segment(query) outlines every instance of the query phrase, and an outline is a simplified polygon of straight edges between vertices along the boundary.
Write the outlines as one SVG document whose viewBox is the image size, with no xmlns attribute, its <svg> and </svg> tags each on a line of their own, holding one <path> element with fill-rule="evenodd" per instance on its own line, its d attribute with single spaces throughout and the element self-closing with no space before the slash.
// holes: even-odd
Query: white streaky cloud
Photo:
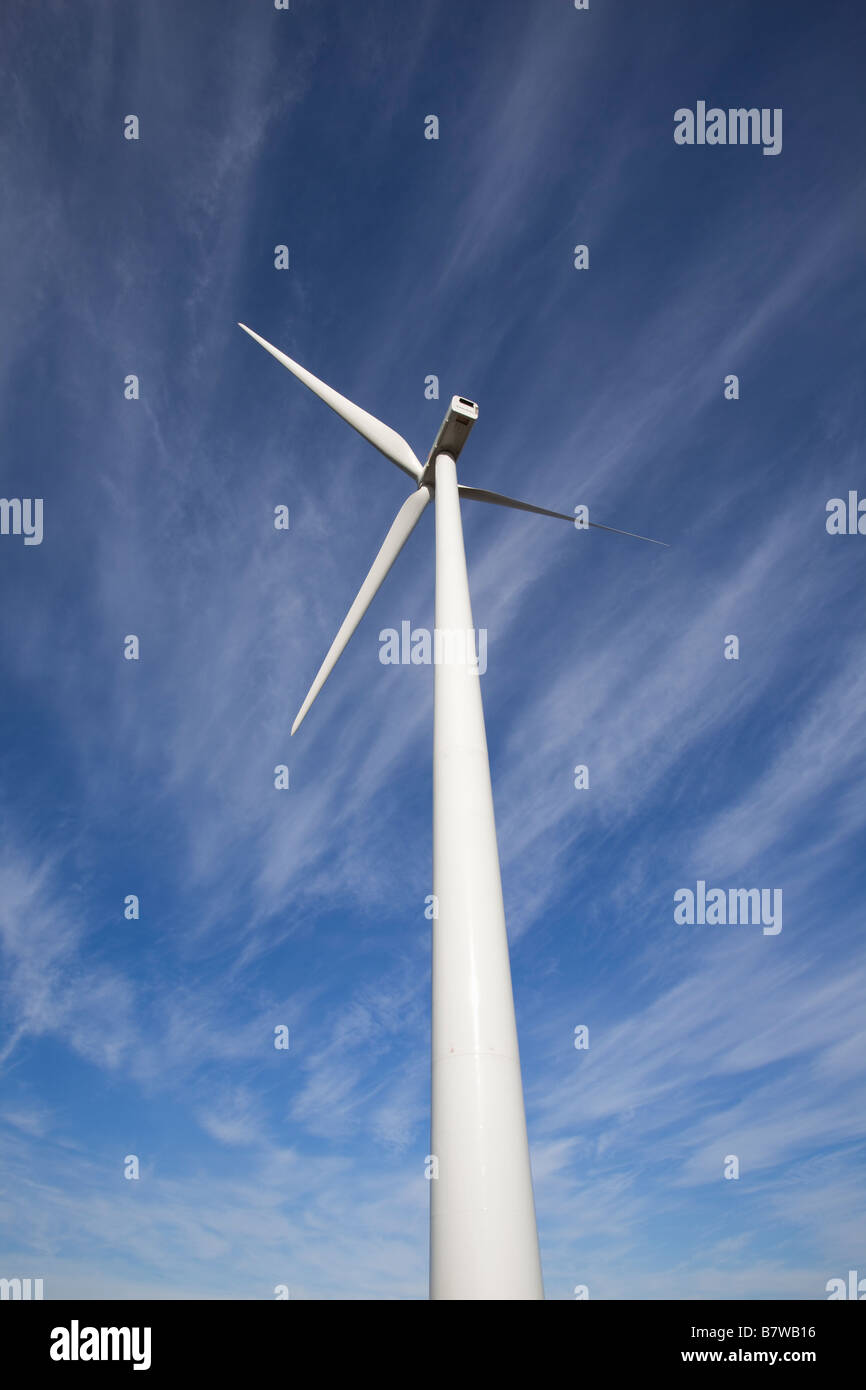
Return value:
<svg viewBox="0 0 866 1390">
<path fill-rule="evenodd" d="M 866 966 L 857 957 L 828 965 L 803 951 L 783 956 L 773 955 L 766 940 L 718 936 L 695 947 L 701 962 L 654 996 L 649 1004 L 621 1021 L 597 1019 L 590 1050 L 568 1052 L 569 1020 L 561 1016 L 543 1030 L 558 1039 L 554 1071 L 530 1089 L 528 1098 L 534 1134 L 565 1143 L 578 1134 L 586 1144 L 605 1135 L 601 1156 L 608 1166 L 637 1146 L 669 1168 L 668 1184 L 719 1182 L 725 1153 L 738 1153 L 749 1175 L 804 1157 L 814 1144 L 842 1144 L 860 1137 L 866 1128 L 866 1062 L 847 1045 L 860 1030 L 859 1004 L 866 979 Z M 848 1065 L 829 1072 L 824 1059 L 844 1047 Z"/>
<path fill-rule="evenodd" d="M 39 1230 L 37 1257 L 48 1297 L 82 1297 L 84 1289 L 97 1287 L 98 1272 L 120 1260 L 125 1271 L 116 1288 L 117 1296 L 132 1296 L 135 1288 L 164 1286 L 166 1297 L 273 1299 L 276 1284 L 288 1284 L 292 1298 L 422 1298 L 425 1276 L 423 1245 L 426 1190 L 421 1162 L 412 1167 L 384 1164 L 378 1172 L 363 1172 L 351 1160 L 322 1157 L 314 1164 L 300 1162 L 292 1152 L 271 1146 L 262 1150 L 244 1180 L 191 1172 L 171 1178 L 151 1170 L 138 1182 L 108 1181 L 103 1158 L 61 1151 L 49 1164 L 43 1160 L 38 1181 L 28 1172 L 26 1148 L 4 1149 L 4 1166 L 15 1179 L 19 1220 L 32 1231 Z M 24 1244 L 14 1252 L 25 1267 L 35 1256 Z M 73 1268 L 64 1250 L 73 1239 L 78 1254 Z"/>
</svg>

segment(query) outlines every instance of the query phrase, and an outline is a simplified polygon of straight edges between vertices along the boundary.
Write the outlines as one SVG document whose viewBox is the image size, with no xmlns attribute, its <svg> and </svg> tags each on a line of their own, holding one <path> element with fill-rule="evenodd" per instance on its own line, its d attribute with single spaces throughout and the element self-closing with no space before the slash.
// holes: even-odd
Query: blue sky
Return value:
<svg viewBox="0 0 866 1390">
<path fill-rule="evenodd" d="M 8 0 L 3 27 L 0 394 L 4 497 L 45 499 L 42 545 L 0 535 L 0 965 L 0 1275 L 44 1277 L 46 1297 L 270 1298 L 279 1282 L 297 1299 L 425 1298 L 429 1076 L 432 670 L 379 663 L 380 629 L 433 624 L 433 517 L 425 517 L 298 736 L 288 740 L 292 719 L 409 482 L 238 330 L 239 318 L 404 435 L 424 459 L 452 393 L 477 399 L 481 417 L 460 460 L 461 480 L 671 541 L 670 551 L 493 508 L 463 505 L 475 621 L 490 634 L 483 680 L 547 1297 L 612 1298 L 824 1298 L 827 1279 L 866 1269 L 863 872 L 866 538 L 826 533 L 826 502 L 866 485 L 863 467 L 862 71 L 866 17 L 850 4 L 568 4 L 568 0 L 292 2 L 41 5 Z M 697 103 L 783 109 L 783 151 L 674 144 L 674 110 Z M 783 931 L 675 924 L 673 893 L 697 883 L 783 890 Z M 140 661 L 123 660 L 125 635 L 140 637 Z M 140 921 L 124 920 L 125 895 L 140 896 Z M 273 530 L 276 505 L 290 507 L 290 531 Z M 573 789 L 575 764 L 590 767 L 590 789 Z M 290 1027 L 289 1052 L 273 1049 L 276 1025 Z M 139 115 L 140 140 L 122 138 L 127 114 Z M 140 376 L 140 400 L 123 399 L 127 374 Z M 291 767 L 290 791 L 273 788 L 279 763 Z M 274 269 L 275 245 L 290 247 L 290 270 Z M 140 1157 L 140 1180 L 123 1179 L 127 1154 Z M 726 635 L 739 636 L 740 660 L 723 659 Z M 577 243 L 590 246 L 589 270 L 574 270 Z M 739 375 L 739 400 L 723 398 L 727 374 Z"/>
</svg>

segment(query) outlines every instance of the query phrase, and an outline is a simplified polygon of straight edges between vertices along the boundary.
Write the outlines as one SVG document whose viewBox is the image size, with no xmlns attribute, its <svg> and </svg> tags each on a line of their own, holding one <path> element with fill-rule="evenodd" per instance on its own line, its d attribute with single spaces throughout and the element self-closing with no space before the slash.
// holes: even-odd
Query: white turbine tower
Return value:
<svg viewBox="0 0 866 1390">
<path fill-rule="evenodd" d="M 432 1062 L 431 1152 L 439 1171 L 430 1183 L 430 1298 L 452 1300 L 542 1300 L 543 1291 L 491 783 L 479 676 L 473 662 L 461 657 L 459 636 L 474 635 L 459 499 L 472 499 L 575 522 L 574 517 L 457 483 L 456 460 L 479 413 L 475 403 L 455 396 L 424 465 L 400 435 L 338 393 L 241 323 L 246 332 L 415 482 L 416 488 L 403 503 L 295 719 L 291 734 L 296 732 L 430 500 L 435 497 L 436 544 L 435 629 L 440 641 L 434 676 L 433 889 L 438 915 L 433 918 Z"/>
</svg>

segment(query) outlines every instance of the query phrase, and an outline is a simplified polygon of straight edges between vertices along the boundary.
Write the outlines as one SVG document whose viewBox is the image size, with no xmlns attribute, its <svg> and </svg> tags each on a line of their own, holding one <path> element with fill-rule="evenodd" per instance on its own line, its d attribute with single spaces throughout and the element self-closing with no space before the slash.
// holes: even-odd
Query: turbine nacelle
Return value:
<svg viewBox="0 0 866 1390">
<path fill-rule="evenodd" d="M 456 460 L 461 451 L 478 416 L 478 404 L 463 397 L 453 396 L 427 460 L 419 485 L 434 483 L 435 458 L 441 453 L 446 453 Z"/>
</svg>

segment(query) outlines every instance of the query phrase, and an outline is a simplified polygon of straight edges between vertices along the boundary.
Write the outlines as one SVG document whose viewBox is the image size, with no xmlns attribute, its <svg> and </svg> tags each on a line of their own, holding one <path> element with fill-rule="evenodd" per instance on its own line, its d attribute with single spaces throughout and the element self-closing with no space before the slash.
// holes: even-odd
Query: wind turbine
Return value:
<svg viewBox="0 0 866 1390">
<path fill-rule="evenodd" d="M 430 1215 L 430 1298 L 440 1300 L 534 1300 L 544 1298 L 487 746 L 478 669 L 456 652 L 457 642 L 434 667 L 433 852 L 432 1085 Z M 460 510 L 460 499 L 479 501 L 575 522 L 575 517 L 457 482 L 456 461 L 479 414 L 476 403 L 455 395 L 424 465 L 398 433 L 338 393 L 242 323 L 238 325 L 415 482 L 415 488 L 402 505 L 301 706 L 290 732 L 298 729 L 430 500 L 434 498 L 436 531 L 435 630 L 443 635 L 474 633 Z"/>
</svg>

